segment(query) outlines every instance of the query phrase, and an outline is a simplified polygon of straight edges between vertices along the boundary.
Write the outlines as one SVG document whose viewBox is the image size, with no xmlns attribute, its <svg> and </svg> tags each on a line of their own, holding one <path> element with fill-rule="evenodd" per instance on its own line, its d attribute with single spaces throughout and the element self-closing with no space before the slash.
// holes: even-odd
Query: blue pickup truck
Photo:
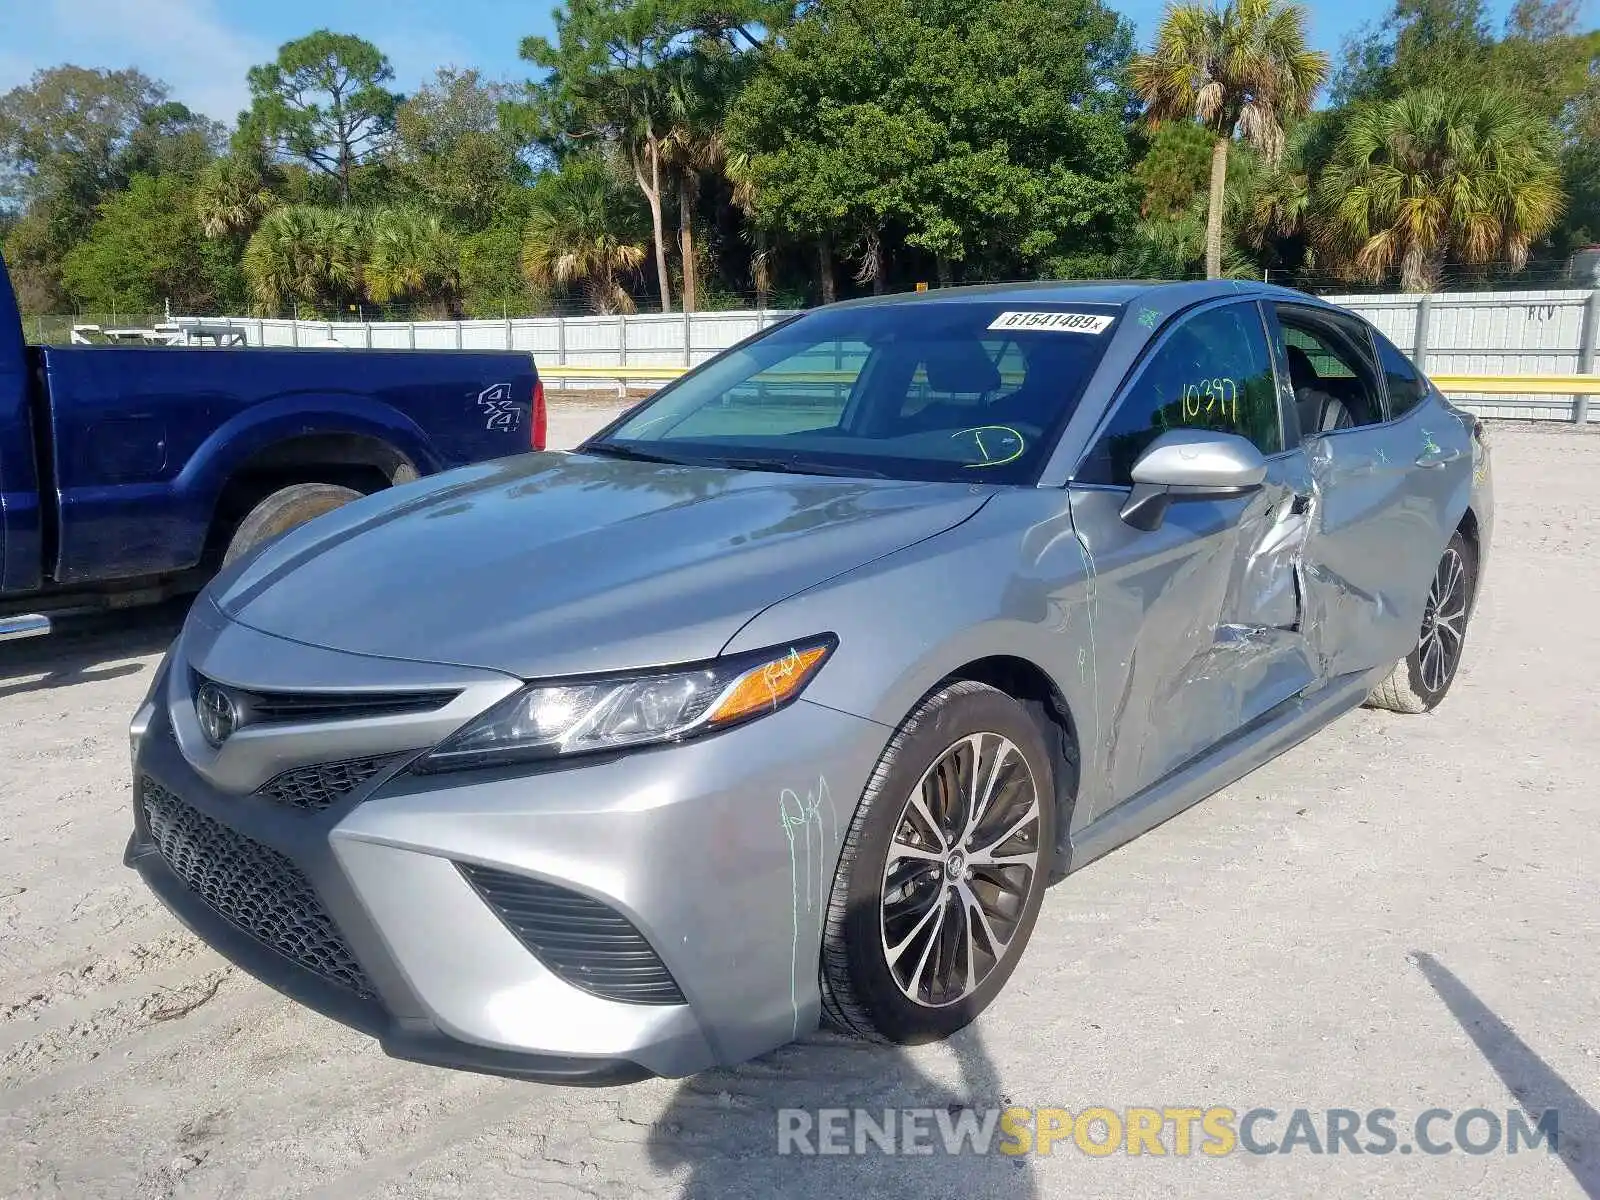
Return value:
<svg viewBox="0 0 1600 1200">
<path fill-rule="evenodd" d="M 447 468 L 542 448 L 546 432 L 542 388 L 529 355 L 508 352 L 225 349 L 102 346 L 28 347 L 4 263 L 0 259 L 0 641 L 46 633 L 63 616 L 150 602 L 197 589 L 215 569 L 271 538 L 358 496 Z"/>
</svg>

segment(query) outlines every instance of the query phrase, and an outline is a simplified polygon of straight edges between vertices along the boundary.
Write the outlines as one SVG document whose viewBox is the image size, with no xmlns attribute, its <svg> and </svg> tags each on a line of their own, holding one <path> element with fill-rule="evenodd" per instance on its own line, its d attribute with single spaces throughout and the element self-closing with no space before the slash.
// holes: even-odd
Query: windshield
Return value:
<svg viewBox="0 0 1600 1200">
<path fill-rule="evenodd" d="M 1014 300 L 1010 302 L 931 302 L 823 310 L 796 318 L 687 375 L 612 428 L 584 445 L 582 451 L 671 462 L 903 479 L 1013 483 L 1033 482 L 1108 343 L 1121 309 L 1103 304 L 1045 304 Z"/>
</svg>

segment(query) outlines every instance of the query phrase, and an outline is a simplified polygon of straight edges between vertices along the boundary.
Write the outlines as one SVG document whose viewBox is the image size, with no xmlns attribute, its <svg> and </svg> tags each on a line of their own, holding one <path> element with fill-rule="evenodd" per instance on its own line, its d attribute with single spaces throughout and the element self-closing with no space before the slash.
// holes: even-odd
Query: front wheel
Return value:
<svg viewBox="0 0 1600 1200">
<path fill-rule="evenodd" d="M 914 1043 L 945 1038 L 974 1020 L 1002 990 L 1028 942 L 1048 879 L 1055 845 L 1056 811 L 1052 764 L 1042 731 L 1026 707 L 993 687 L 962 680 L 928 696 L 897 730 L 869 782 L 846 837 L 830 900 L 822 956 L 823 1009 L 835 1026 L 873 1040 Z"/>
<path fill-rule="evenodd" d="M 1417 644 L 1407 656 L 1398 663 L 1389 677 L 1369 694 L 1368 705 L 1401 713 L 1418 714 L 1430 711 L 1440 703 L 1454 682 L 1463 652 L 1468 619 L 1473 606 L 1476 583 L 1476 559 L 1471 546 L 1458 530 L 1449 542 L 1432 578 Z"/>
</svg>

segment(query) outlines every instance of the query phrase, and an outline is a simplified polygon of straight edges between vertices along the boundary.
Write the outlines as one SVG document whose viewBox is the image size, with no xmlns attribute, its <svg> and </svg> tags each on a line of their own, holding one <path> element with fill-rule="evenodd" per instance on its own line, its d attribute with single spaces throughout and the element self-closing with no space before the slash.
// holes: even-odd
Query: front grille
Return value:
<svg viewBox="0 0 1600 1200">
<path fill-rule="evenodd" d="M 460 872 L 530 952 L 565 982 L 603 999 L 639 1004 L 665 1005 L 686 1003 L 675 981 L 642 934 L 627 918 L 596 899 L 537 880 L 481 866 L 457 863 Z"/>
<path fill-rule="evenodd" d="M 417 691 L 334 693 L 268 691 L 250 690 L 217 683 L 240 707 L 244 724 L 293 723 L 366 719 L 429 712 L 442 708 L 460 694 L 456 691 Z M 214 682 L 197 672 L 192 672 L 195 692 L 205 682 Z"/>
<path fill-rule="evenodd" d="M 141 799 L 152 836 L 165 861 L 184 883 L 230 924 L 276 952 L 340 986 L 368 998 L 374 990 L 303 873 L 283 855 L 212 820 L 148 777 L 141 778 Z"/>
<path fill-rule="evenodd" d="M 383 756 L 311 765 L 288 770 L 274 777 L 256 791 L 256 795 L 282 805 L 308 811 L 322 811 L 350 795 L 395 762 L 397 756 Z"/>
</svg>

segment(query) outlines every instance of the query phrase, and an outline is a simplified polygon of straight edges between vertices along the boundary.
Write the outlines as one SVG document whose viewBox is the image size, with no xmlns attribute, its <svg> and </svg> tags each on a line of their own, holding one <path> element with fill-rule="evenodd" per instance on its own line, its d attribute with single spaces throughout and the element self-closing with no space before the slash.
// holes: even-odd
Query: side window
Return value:
<svg viewBox="0 0 1600 1200">
<path fill-rule="evenodd" d="M 1293 306 L 1278 306 L 1277 315 L 1283 332 L 1288 371 L 1293 388 L 1302 437 L 1384 421 L 1376 366 L 1372 359 L 1370 335 L 1365 324 L 1331 313 Z"/>
<path fill-rule="evenodd" d="M 834 427 L 839 423 L 854 383 L 866 364 L 871 349 L 862 341 L 837 340 L 819 343 L 788 357 L 730 388 L 718 402 L 699 408 L 677 422 L 656 430 L 658 436 L 689 439 L 702 437 L 765 436 Z"/>
<path fill-rule="evenodd" d="M 1078 481 L 1124 486 L 1131 483 L 1131 470 L 1138 457 L 1161 433 L 1180 428 L 1208 429 L 1242 435 L 1268 456 L 1284 449 L 1274 376 L 1267 342 L 1258 310 L 1253 304 L 1243 303 L 1205 311 L 1178 326 L 1145 364 L 1075 477 Z"/>
<path fill-rule="evenodd" d="M 1390 418 L 1402 416 L 1416 406 L 1423 398 L 1426 392 L 1422 377 L 1406 356 L 1381 334 L 1373 333 L 1378 349 L 1380 364 L 1386 379 Z"/>
</svg>

